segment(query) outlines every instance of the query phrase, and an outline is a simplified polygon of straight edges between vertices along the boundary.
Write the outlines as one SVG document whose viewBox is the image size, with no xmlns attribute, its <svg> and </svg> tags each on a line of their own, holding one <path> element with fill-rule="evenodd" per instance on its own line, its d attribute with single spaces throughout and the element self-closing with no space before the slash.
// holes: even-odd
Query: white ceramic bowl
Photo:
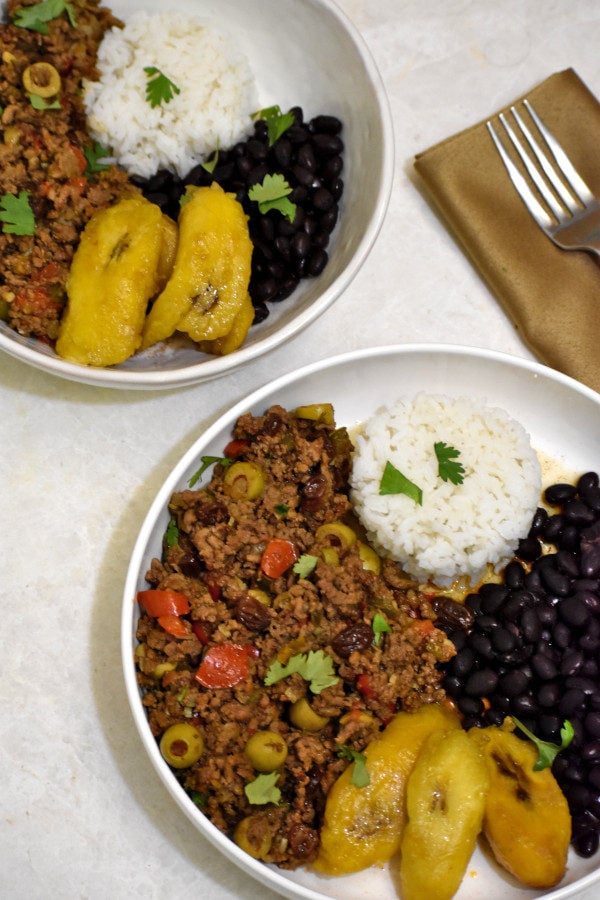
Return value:
<svg viewBox="0 0 600 900">
<path fill-rule="evenodd" d="M 169 521 L 167 503 L 172 493 L 185 487 L 203 455 L 221 455 L 237 416 L 248 411 L 261 415 L 274 402 L 288 408 L 318 402 L 333 402 L 337 423 L 351 427 L 375 412 L 381 404 L 394 401 L 396 395 L 413 395 L 420 391 L 468 397 L 502 408 L 526 427 L 536 450 L 555 462 L 559 472 L 579 473 L 598 469 L 600 462 L 600 395 L 551 369 L 494 352 L 439 345 L 414 345 L 359 351 L 313 364 L 259 389 L 232 408 L 191 447 L 171 473 L 151 507 L 135 545 L 125 585 L 122 621 L 122 654 L 127 693 L 137 729 L 156 772 L 192 825 L 234 862 L 259 881 L 288 897 L 398 900 L 395 881 L 388 868 L 373 868 L 349 877 L 325 879 L 303 869 L 291 873 L 277 870 L 251 859 L 218 831 L 204 816 L 183 791 L 159 751 L 148 725 L 137 685 L 133 656 L 138 610 L 135 600 L 137 591 L 147 586 L 143 577 L 153 557 L 160 557 L 162 537 Z M 493 865 L 480 850 L 476 850 L 456 900 L 517 900 L 521 898 L 555 900 L 575 897 L 581 889 L 600 882 L 600 854 L 586 860 L 569 853 L 569 869 L 560 886 L 549 892 L 524 889 Z"/>
<path fill-rule="evenodd" d="M 213 357 L 192 349 L 168 347 L 160 352 L 153 348 L 113 368 L 95 369 L 66 362 L 41 343 L 21 336 L 0 322 L 0 348 L 23 361 L 58 376 L 95 385 L 134 389 L 172 388 L 211 379 L 228 372 L 261 355 L 294 336 L 324 312 L 351 282 L 366 258 L 382 224 L 391 191 L 394 153 L 392 124 L 385 90 L 370 52 L 355 27 L 331 0 L 177 0 L 169 7 L 180 12 L 195 13 L 226 28 L 247 57 L 256 77 L 261 109 L 277 103 L 283 110 L 300 104 L 308 118 L 323 113 L 336 115 L 344 122 L 344 194 L 341 201 L 340 220 L 330 244 L 330 261 L 321 276 L 303 281 L 292 297 L 278 304 L 271 304 L 269 318 L 252 328 L 242 348 L 226 357 Z M 116 15 L 124 19 L 136 10 L 164 11 L 164 0 L 106 0 Z"/>
</svg>

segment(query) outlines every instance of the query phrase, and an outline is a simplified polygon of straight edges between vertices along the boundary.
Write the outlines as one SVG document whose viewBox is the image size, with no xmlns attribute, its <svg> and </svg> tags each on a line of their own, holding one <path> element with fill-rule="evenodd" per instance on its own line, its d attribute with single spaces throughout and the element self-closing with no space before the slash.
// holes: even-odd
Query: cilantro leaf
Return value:
<svg viewBox="0 0 600 900">
<path fill-rule="evenodd" d="M 391 633 L 392 629 L 384 616 L 379 613 L 376 613 L 373 618 L 372 623 L 372 627 L 374 634 L 374 644 L 379 645 L 383 633 Z"/>
<path fill-rule="evenodd" d="M 206 455 L 201 457 L 202 466 L 192 475 L 188 482 L 188 487 L 193 487 L 198 481 L 206 470 L 212 465 L 218 463 L 226 467 L 230 465 L 234 461 L 226 457 L 221 457 Z"/>
<path fill-rule="evenodd" d="M 341 744 L 342 745 L 338 745 L 337 754 L 338 757 L 354 763 L 351 779 L 351 783 L 359 788 L 366 787 L 370 782 L 370 777 L 366 765 L 366 758 L 365 754 Z"/>
<path fill-rule="evenodd" d="M 159 106 L 163 103 L 167 103 L 171 101 L 175 95 L 180 94 L 180 89 L 157 68 L 153 66 L 143 67 L 148 79 L 146 87 L 146 99 L 152 108 Z"/>
<path fill-rule="evenodd" d="M 108 157 L 110 155 L 109 151 L 98 142 L 94 142 L 93 146 L 84 148 L 83 152 L 88 164 L 84 174 L 87 175 L 94 174 L 111 167 L 108 163 L 103 163 L 101 160 Z"/>
<path fill-rule="evenodd" d="M 206 808 L 208 799 L 206 793 L 197 791 L 192 789 L 189 794 L 191 799 L 195 805 L 202 809 Z"/>
<path fill-rule="evenodd" d="M 559 745 L 539 739 L 522 724 L 515 716 L 510 716 L 515 724 L 536 746 L 538 751 L 538 758 L 533 767 L 534 771 L 539 771 L 545 768 L 551 767 L 557 754 L 562 750 L 567 748 L 573 740 L 574 734 L 574 730 L 572 724 L 566 719 L 560 731 L 561 740 L 561 744 Z"/>
<path fill-rule="evenodd" d="M 165 542 L 168 547 L 172 547 L 177 545 L 179 538 L 179 531 L 175 519 L 171 518 L 167 527 L 165 534 Z"/>
<path fill-rule="evenodd" d="M 282 174 L 266 174 L 262 183 L 252 185 L 248 193 L 249 199 L 258 203 L 259 213 L 264 214 L 273 209 L 277 210 L 283 215 L 287 217 L 292 224 L 296 214 L 296 205 L 287 199 L 292 189 Z"/>
<path fill-rule="evenodd" d="M 218 144 L 214 152 L 211 157 L 201 164 L 202 168 L 210 174 L 213 174 L 217 164 L 219 157 L 219 149 Z"/>
<path fill-rule="evenodd" d="M 49 34 L 48 22 L 58 17 L 65 11 L 73 29 L 77 27 L 74 5 L 64 0 L 43 0 L 43 2 L 19 9 L 16 13 L 13 20 L 14 25 L 43 34 Z"/>
<path fill-rule="evenodd" d="M 460 455 L 460 451 L 444 442 L 434 442 L 434 449 L 438 462 L 438 476 L 445 482 L 449 481 L 455 484 L 462 484 L 464 480 L 465 469 L 461 463 L 455 461 Z"/>
<path fill-rule="evenodd" d="M 251 117 L 256 120 L 265 120 L 267 127 L 269 146 L 272 146 L 289 128 L 294 122 L 294 115 L 292 112 L 282 113 L 278 104 L 258 111 Z"/>
<path fill-rule="evenodd" d="M 5 194 L 0 197 L 0 221 L 4 223 L 1 230 L 5 233 L 10 233 L 18 235 L 33 235 L 35 231 L 35 218 L 29 202 L 29 193 L 23 190 L 16 196 L 13 194 Z"/>
<path fill-rule="evenodd" d="M 380 483 L 379 490 L 379 495 L 398 494 L 404 494 L 414 501 L 419 505 L 422 505 L 422 490 L 405 476 L 391 463 L 387 460 Z"/>
<path fill-rule="evenodd" d="M 308 554 L 302 554 L 293 567 L 293 571 L 301 578 L 306 578 L 314 569 L 318 561 L 318 557 Z"/>
<path fill-rule="evenodd" d="M 35 94 L 31 93 L 28 95 L 31 104 L 33 108 L 38 110 L 61 109 L 62 107 L 59 99 L 57 98 L 52 100 L 46 99 Z"/>
<path fill-rule="evenodd" d="M 260 774 L 251 782 L 245 785 L 244 791 L 249 802 L 254 805 L 262 805 L 270 803 L 278 804 L 281 798 L 281 790 L 275 785 L 279 777 L 279 772 L 275 771 L 267 774 Z"/>
<path fill-rule="evenodd" d="M 264 679 L 265 685 L 271 685 L 295 673 L 300 674 L 303 679 L 308 682 L 310 691 L 315 694 L 320 694 L 325 688 L 335 685 L 340 679 L 334 675 L 333 660 L 322 651 L 311 651 L 307 654 L 297 654 L 291 657 L 286 666 L 277 661 L 271 664 Z"/>
</svg>

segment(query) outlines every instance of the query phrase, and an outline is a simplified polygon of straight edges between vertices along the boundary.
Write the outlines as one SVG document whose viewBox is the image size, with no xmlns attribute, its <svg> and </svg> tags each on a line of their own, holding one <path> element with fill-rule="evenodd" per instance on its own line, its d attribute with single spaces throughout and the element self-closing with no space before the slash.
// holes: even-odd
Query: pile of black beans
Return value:
<svg viewBox="0 0 600 900">
<path fill-rule="evenodd" d="M 344 187 L 342 177 L 344 144 L 341 137 L 342 122 L 335 116 L 319 115 L 305 123 L 302 108 L 294 107 L 291 111 L 294 118 L 293 124 L 270 147 L 266 120 L 256 120 L 252 136 L 232 148 L 218 151 L 217 163 L 212 173 L 199 164 L 183 178 L 163 169 L 149 179 L 133 178 L 146 198 L 157 204 L 170 218 L 177 219 L 180 199 L 188 185 L 206 186 L 215 181 L 228 192 L 234 193 L 249 217 L 249 231 L 254 246 L 249 291 L 255 310 L 254 324 L 269 316 L 268 302 L 279 302 L 291 296 L 302 278 L 320 275 L 328 261 L 328 244 L 338 219 L 340 201 Z M 257 203 L 249 200 L 248 191 L 254 184 L 261 183 L 267 174 L 282 174 L 292 189 L 287 199 L 297 206 L 293 222 L 275 209 L 261 215 Z"/>
<path fill-rule="evenodd" d="M 444 668 L 444 687 L 462 712 L 464 728 L 501 724 L 506 716 L 514 716 L 538 738 L 561 745 L 560 730 L 567 719 L 574 728 L 573 742 L 556 756 L 552 769 L 567 799 L 573 821 L 572 844 L 578 854 L 587 858 L 598 850 L 600 831 L 600 486 L 597 472 L 583 474 L 574 485 L 558 483 L 546 488 L 544 499 L 551 512 L 542 506 L 536 511 L 529 534 L 520 541 L 516 558 L 506 566 L 501 584 L 487 583 L 466 597 L 464 605 L 439 598 L 436 602 L 438 621 L 456 646 L 457 654 Z"/>
</svg>

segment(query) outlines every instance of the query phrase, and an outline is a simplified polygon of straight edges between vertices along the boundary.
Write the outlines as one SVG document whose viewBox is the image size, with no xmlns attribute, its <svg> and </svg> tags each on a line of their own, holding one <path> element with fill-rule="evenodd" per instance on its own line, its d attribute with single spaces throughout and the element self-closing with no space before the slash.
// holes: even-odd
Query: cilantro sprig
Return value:
<svg viewBox="0 0 600 900">
<path fill-rule="evenodd" d="M 3 233 L 11 233 L 17 235 L 33 235 L 35 231 L 35 218 L 29 202 L 30 193 L 23 190 L 17 195 L 8 193 L 0 196 L 0 221 L 3 223 L 2 228 Z"/>
<path fill-rule="evenodd" d="M 377 646 L 379 646 L 383 634 L 387 633 L 391 633 L 392 630 L 389 624 L 383 615 L 379 613 L 375 613 L 372 622 L 372 627 L 374 635 L 373 643 Z"/>
<path fill-rule="evenodd" d="M 272 146 L 290 127 L 294 122 L 294 114 L 290 111 L 283 114 L 278 104 L 270 107 L 260 110 L 252 115 L 252 119 L 257 120 L 265 120 L 267 127 L 269 146 Z"/>
<path fill-rule="evenodd" d="M 384 470 L 380 483 L 379 490 L 379 495 L 400 494 L 404 494 L 414 501 L 417 505 L 422 505 L 423 495 L 422 489 L 400 472 L 391 462 L 387 461 Z"/>
<path fill-rule="evenodd" d="M 97 141 L 91 146 L 83 147 L 83 152 L 87 162 L 87 167 L 84 173 L 86 176 L 97 173 L 110 167 L 110 165 L 101 161 L 110 156 L 110 152 Z"/>
<path fill-rule="evenodd" d="M 180 88 L 174 83 L 158 68 L 154 66 L 143 67 L 148 79 L 146 86 L 146 99 L 152 108 L 159 106 L 163 103 L 167 103 L 171 101 L 175 95 L 180 94 Z"/>
<path fill-rule="evenodd" d="M 279 777 L 279 772 L 275 771 L 267 774 L 260 774 L 251 782 L 245 785 L 244 791 L 249 802 L 254 805 L 264 805 L 270 803 L 278 804 L 281 798 L 281 790 L 275 785 Z"/>
<path fill-rule="evenodd" d="M 322 650 L 310 651 L 306 654 L 296 654 L 289 659 L 288 663 L 284 665 L 277 660 L 270 665 L 264 680 L 265 685 L 270 686 L 287 677 L 296 673 L 309 683 L 309 689 L 314 694 L 320 694 L 323 690 L 336 684 L 340 680 L 334 673 L 332 658 L 324 654 Z"/>
<path fill-rule="evenodd" d="M 294 565 L 292 570 L 301 578 L 305 578 L 315 569 L 319 557 L 308 554 L 302 554 Z"/>
<path fill-rule="evenodd" d="M 223 466 L 227 467 L 232 464 L 233 460 L 227 457 L 222 457 L 207 455 L 203 455 L 201 458 L 201 465 L 197 471 L 191 476 L 188 482 L 188 487 L 193 487 L 200 479 L 202 475 L 211 465 L 219 463 Z"/>
<path fill-rule="evenodd" d="M 282 174 L 275 174 L 266 174 L 262 182 L 252 185 L 248 192 L 248 196 L 250 200 L 257 202 L 260 214 L 264 214 L 272 210 L 277 210 L 293 224 L 296 213 L 296 204 L 287 199 L 292 189 Z"/>
<path fill-rule="evenodd" d="M 77 21 L 73 4 L 64 0 L 45 0 L 28 7 L 23 7 L 16 12 L 13 21 L 14 25 L 43 34 L 49 34 L 48 23 L 66 12 L 71 27 L 77 28 Z"/>
<path fill-rule="evenodd" d="M 351 778 L 351 783 L 357 787 L 362 788 L 367 786 L 370 782 L 370 777 L 366 765 L 366 758 L 365 754 L 348 747 L 340 743 L 337 747 L 337 757 L 345 759 L 353 763 L 353 768 Z"/>
<path fill-rule="evenodd" d="M 515 716 L 511 716 L 516 726 L 535 744 L 538 751 L 538 758 L 533 767 L 534 771 L 539 771 L 545 768 L 551 767 L 557 754 L 568 747 L 572 741 L 574 736 L 574 730 L 570 721 L 566 719 L 560 731 L 561 744 L 559 745 L 552 742 L 544 741 L 538 738 L 521 723 Z"/>
<path fill-rule="evenodd" d="M 460 455 L 460 451 L 442 441 L 434 442 L 434 449 L 438 464 L 438 473 L 440 478 L 445 482 L 449 481 L 456 485 L 462 484 L 464 480 L 465 470 L 462 464 L 456 461 Z"/>
</svg>

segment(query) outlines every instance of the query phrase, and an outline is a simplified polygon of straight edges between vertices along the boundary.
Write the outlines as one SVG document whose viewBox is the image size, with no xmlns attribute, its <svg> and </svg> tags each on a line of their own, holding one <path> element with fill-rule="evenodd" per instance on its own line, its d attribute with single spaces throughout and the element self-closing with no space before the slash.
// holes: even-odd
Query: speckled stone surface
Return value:
<svg viewBox="0 0 600 900">
<path fill-rule="evenodd" d="M 0 504 L 2 535 L 2 673 L 0 680 L 0 897 L 22 900 L 132 898 L 265 899 L 275 895 L 223 859 L 189 824 L 154 774 L 131 720 L 122 680 L 119 641 L 123 580 L 138 528 L 159 486 L 186 448 L 218 415 L 253 389 L 308 362 L 364 346 L 428 341 L 467 344 L 532 358 L 512 326 L 410 178 L 413 154 L 479 120 L 552 72 L 572 65 L 595 92 L 600 93 L 600 10 L 595 0 L 501 0 L 338 0 L 370 46 L 387 87 L 395 125 L 397 162 L 393 195 L 384 225 L 369 258 L 343 297 L 295 340 L 220 380 L 177 391 L 139 393 L 95 388 L 53 378 L 0 354 L 0 438 L 4 475 Z M 591 888 L 580 900 L 598 895 Z"/>
</svg>

